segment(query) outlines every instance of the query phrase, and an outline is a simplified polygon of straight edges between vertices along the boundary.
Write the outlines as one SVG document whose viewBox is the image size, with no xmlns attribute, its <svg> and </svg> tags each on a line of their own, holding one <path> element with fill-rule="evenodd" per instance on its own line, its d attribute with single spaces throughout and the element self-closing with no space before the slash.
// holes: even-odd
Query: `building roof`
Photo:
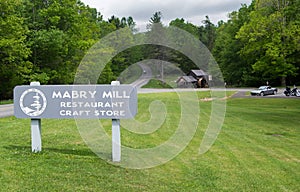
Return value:
<svg viewBox="0 0 300 192">
<path fill-rule="evenodd" d="M 196 74 L 194 75 L 198 77 L 205 76 L 209 75 L 202 70 L 192 70 L 189 72 L 189 76 L 191 73 Z"/>
<path fill-rule="evenodd" d="M 179 80 L 182 79 L 189 83 L 197 82 L 197 80 L 192 76 L 184 76 L 180 77 L 177 81 L 177 82 L 181 81 Z"/>
</svg>

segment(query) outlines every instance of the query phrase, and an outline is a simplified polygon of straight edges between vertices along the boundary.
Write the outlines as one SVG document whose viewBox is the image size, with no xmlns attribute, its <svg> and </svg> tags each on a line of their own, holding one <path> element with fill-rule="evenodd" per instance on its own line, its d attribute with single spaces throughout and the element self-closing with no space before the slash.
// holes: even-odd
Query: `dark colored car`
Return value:
<svg viewBox="0 0 300 192">
<path fill-rule="evenodd" d="M 269 95 L 273 95 L 277 94 L 278 91 L 277 88 L 273 88 L 270 86 L 262 86 L 260 87 L 256 90 L 254 90 L 250 92 L 252 96 L 262 96 Z"/>
</svg>

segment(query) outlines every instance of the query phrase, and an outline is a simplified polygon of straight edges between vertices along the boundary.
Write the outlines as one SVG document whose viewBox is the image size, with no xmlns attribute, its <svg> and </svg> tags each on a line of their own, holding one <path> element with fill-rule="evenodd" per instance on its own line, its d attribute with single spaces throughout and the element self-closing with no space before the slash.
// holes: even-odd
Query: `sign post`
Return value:
<svg viewBox="0 0 300 192">
<path fill-rule="evenodd" d="M 35 152 L 40 152 L 42 149 L 41 129 L 41 119 L 31 119 L 31 136 L 32 148 L 32 152 L 37 153 Z M 32 82 L 31 81 L 30 86 L 40 86 L 40 82 Z"/>
<path fill-rule="evenodd" d="M 32 152 L 39 152 L 42 150 L 41 129 L 41 119 L 45 118 L 72 119 L 70 118 L 91 119 L 112 119 L 112 162 L 121 162 L 121 150 L 120 127 L 120 119 L 126 119 L 133 118 L 137 112 L 137 92 L 136 88 L 130 85 L 120 85 L 120 81 L 114 81 L 109 85 L 42 85 L 38 82 L 33 82 L 28 86 L 16 86 L 14 90 L 14 115 L 18 118 L 31 118 Z"/>
<path fill-rule="evenodd" d="M 112 161 L 115 162 L 120 162 L 121 160 L 121 146 L 120 129 L 120 119 L 112 119 Z M 113 86 L 119 86 L 120 84 L 120 82 L 118 81 L 112 81 L 111 84 Z"/>
</svg>

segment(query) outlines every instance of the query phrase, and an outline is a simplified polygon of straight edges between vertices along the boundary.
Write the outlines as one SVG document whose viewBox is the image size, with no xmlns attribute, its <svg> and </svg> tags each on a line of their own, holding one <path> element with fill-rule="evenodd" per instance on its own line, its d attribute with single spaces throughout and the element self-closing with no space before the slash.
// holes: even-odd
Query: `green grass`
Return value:
<svg viewBox="0 0 300 192">
<path fill-rule="evenodd" d="M 155 79 L 151 79 L 147 84 L 142 87 L 143 88 L 172 88 L 171 86 L 165 83 L 160 80 Z"/>
<path fill-rule="evenodd" d="M 227 104 L 227 112 L 223 127 L 215 143 L 209 151 L 202 155 L 198 154 L 200 143 L 209 119 L 211 102 L 200 102 L 201 115 L 198 130 L 186 149 L 174 159 L 167 163 L 154 168 L 138 170 L 121 168 L 110 164 L 99 158 L 86 146 L 79 133 L 73 120 L 42 120 L 43 152 L 36 154 L 31 153 L 30 132 L 30 120 L 11 117 L 0 119 L 0 180 L 1 186 L 0 191 L 239 191 L 300 191 L 300 130 L 299 126 L 300 112 L 300 100 L 294 99 L 248 98 L 250 99 L 228 99 Z M 176 93 L 163 93 L 161 94 L 139 94 L 139 112 L 136 118 L 145 121 L 149 118 L 148 106 L 151 101 L 159 99 L 166 104 L 168 110 L 172 110 L 161 129 L 149 135 L 137 135 L 122 129 L 122 144 L 136 148 L 154 146 L 166 140 L 174 131 L 174 126 L 178 121 L 179 108 Z M 110 121 L 103 121 L 109 135 L 110 133 Z M 208 97 L 209 93 L 201 92 L 198 99 Z"/>
</svg>

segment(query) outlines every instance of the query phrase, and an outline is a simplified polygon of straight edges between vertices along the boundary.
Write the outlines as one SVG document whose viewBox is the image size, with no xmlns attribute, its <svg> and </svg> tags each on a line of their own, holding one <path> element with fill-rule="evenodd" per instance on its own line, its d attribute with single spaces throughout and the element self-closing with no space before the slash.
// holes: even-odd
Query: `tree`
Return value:
<svg viewBox="0 0 300 192">
<path fill-rule="evenodd" d="M 201 22 L 205 25 L 199 27 L 199 33 L 200 37 L 199 38 L 201 42 L 205 44 L 210 51 L 213 49 L 216 36 L 216 26 L 210 21 L 209 16 L 206 16 L 206 19 L 203 21 Z"/>
<path fill-rule="evenodd" d="M 287 77 L 292 77 L 297 75 L 298 68 L 297 68 L 294 55 L 299 51 L 299 28 L 293 20 L 289 20 L 287 12 L 290 6 L 300 5 L 292 0 L 262 0 L 256 1 L 255 10 L 250 15 L 250 22 L 244 25 L 237 34 L 238 39 L 245 43 L 245 46 L 242 51 L 242 55 L 248 58 L 255 57 L 256 59 L 252 66 L 254 71 L 261 73 L 263 78 L 273 82 L 280 80 L 282 86 L 285 86 Z"/>
<path fill-rule="evenodd" d="M 158 11 L 154 13 L 152 17 L 151 17 L 149 21 L 151 25 L 152 24 L 162 23 L 162 13 L 159 11 Z"/>
<path fill-rule="evenodd" d="M 178 63 L 178 65 L 183 72 L 188 73 L 190 70 L 200 68 L 194 64 L 188 57 L 181 53 L 173 51 L 173 56 L 171 57 L 171 61 L 174 63 Z M 199 27 L 192 24 L 193 23 L 186 22 L 183 18 L 179 19 L 178 18 L 172 21 L 171 21 L 169 25 L 172 27 L 177 27 L 189 33 L 195 37 L 195 39 L 199 39 Z M 175 43 L 179 46 L 184 46 L 187 40 L 186 37 L 177 36 L 176 34 L 172 34 L 171 36 L 176 38 L 172 40 L 177 42 Z M 184 49 L 189 49 L 192 47 L 190 46 L 189 46 Z M 190 50 L 191 53 L 193 53 L 193 50 Z"/>
<path fill-rule="evenodd" d="M 42 1 L 36 1 L 24 0 L 26 10 L 24 13 L 30 32 L 28 36 L 28 44 L 32 52 L 30 60 L 33 64 L 33 69 L 35 74 L 44 74 L 43 77 L 47 77 L 43 83 L 59 84 L 64 83 L 70 83 L 73 81 L 75 72 L 82 58 L 90 47 L 98 40 L 100 31 L 98 24 L 97 26 L 98 17 L 96 9 L 90 8 L 79 1 L 75 0 L 68 0 L 62 1 L 58 0 Z M 36 78 L 35 80 L 43 81 L 43 79 Z"/>
<path fill-rule="evenodd" d="M 169 56 L 169 53 L 167 48 L 163 46 L 159 45 L 164 43 L 167 37 L 165 33 L 165 31 L 164 27 L 162 23 L 162 13 L 159 11 L 154 13 L 152 17 L 150 19 L 148 24 L 147 25 L 148 32 L 146 34 L 146 41 L 149 42 L 149 45 L 145 46 L 143 51 L 144 53 L 144 58 L 147 59 L 155 59 L 158 61 L 154 63 L 156 67 L 152 69 L 154 73 L 159 73 L 156 75 L 160 76 L 162 81 L 164 81 L 164 70 L 163 61 L 167 61 Z"/>
<path fill-rule="evenodd" d="M 26 36 L 28 32 L 27 28 L 24 24 L 24 19 L 22 16 L 22 0 L 12 0 L 8 1 L 4 0 L 0 0 L 0 14 L 1 12 L 0 21 L 0 98 L 3 99 L 12 98 L 13 87 L 24 82 L 22 78 L 31 72 L 31 63 L 27 61 L 27 59 L 30 53 L 30 49 L 26 45 Z"/>
<path fill-rule="evenodd" d="M 244 46 L 244 43 L 237 39 L 236 36 L 241 27 L 246 23 L 249 22 L 249 15 L 253 8 L 253 4 L 249 6 L 244 5 L 237 11 L 235 11 L 229 14 L 229 19 L 226 23 L 221 21 L 216 31 L 216 38 L 213 50 L 212 52 L 221 69 L 225 81 L 228 85 L 241 86 L 256 86 L 258 79 L 256 76 L 258 74 L 254 74 L 251 66 L 252 58 L 245 59 L 240 53 Z"/>
<path fill-rule="evenodd" d="M 182 17 L 181 19 L 177 18 L 177 19 L 171 21 L 169 25 L 172 26 L 177 27 L 188 32 L 197 38 L 199 37 L 198 27 L 193 24 L 189 22 L 186 22 Z"/>
<path fill-rule="evenodd" d="M 137 31 L 135 27 L 137 25 L 136 24 L 131 16 L 127 17 L 129 18 L 122 17 L 121 20 L 117 17 L 113 16 L 107 21 L 115 27 L 115 30 L 119 30 L 117 32 L 113 34 L 116 37 L 111 41 L 113 41 L 114 47 L 118 49 L 125 45 L 129 45 L 133 43 L 133 33 Z M 138 51 L 139 51 L 139 48 L 135 47 L 136 48 L 131 48 L 127 50 L 124 50 L 116 55 L 112 60 L 109 66 L 111 67 L 111 71 L 113 72 L 114 76 L 110 76 L 115 79 L 127 68 L 132 64 L 133 64 L 139 60 L 136 55 L 140 55 Z M 124 41 L 120 41 L 121 38 Z M 103 79 L 102 82 L 104 82 Z"/>
<path fill-rule="evenodd" d="M 153 25 L 159 26 L 161 25 L 162 27 L 162 13 L 159 11 L 157 11 L 157 13 L 156 11 L 150 19 L 149 22 L 146 27 L 148 30 L 152 30 Z"/>
<path fill-rule="evenodd" d="M 129 18 L 123 17 L 122 16 L 121 20 L 117 17 L 116 17 L 113 15 L 109 20 L 108 18 L 108 22 L 115 26 L 116 30 L 123 28 L 128 27 L 130 28 L 132 32 L 137 32 L 136 25 L 136 24 L 131 16 L 127 17 Z"/>
<path fill-rule="evenodd" d="M 136 28 L 136 23 L 131 16 L 129 16 L 126 21 L 127 21 L 127 26 L 130 28 L 133 33 L 134 31 L 134 33 L 138 31 Z"/>
</svg>

